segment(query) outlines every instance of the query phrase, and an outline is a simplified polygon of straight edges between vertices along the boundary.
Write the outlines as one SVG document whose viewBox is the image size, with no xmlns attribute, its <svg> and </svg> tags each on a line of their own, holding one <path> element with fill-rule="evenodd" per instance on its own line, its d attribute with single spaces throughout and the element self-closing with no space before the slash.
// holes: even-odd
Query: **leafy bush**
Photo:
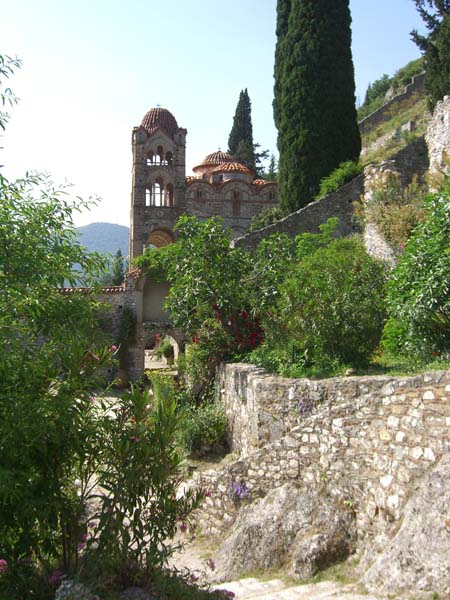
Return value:
<svg viewBox="0 0 450 600">
<path fill-rule="evenodd" d="M 99 421 L 99 428 L 104 435 L 100 466 L 98 470 L 98 484 L 109 493 L 99 496 L 100 505 L 97 514 L 93 514 L 87 524 L 88 537 L 85 561 L 94 565 L 96 578 L 114 573 L 114 568 L 131 564 L 135 565 L 141 577 L 156 567 L 162 566 L 176 547 L 170 542 L 177 530 L 178 520 L 186 521 L 192 510 L 198 506 L 201 496 L 188 491 L 182 496 L 177 495 L 183 457 L 177 447 L 176 436 L 180 426 L 173 386 L 160 378 L 154 386 L 155 393 L 152 400 L 147 392 L 132 389 L 107 410 Z M 89 569 L 89 563 L 83 567 Z"/>
<path fill-rule="evenodd" d="M 263 210 L 258 214 L 253 216 L 249 227 L 249 231 L 254 231 L 260 229 L 277 222 L 284 216 L 282 210 L 278 206 L 273 208 L 267 208 Z"/>
<path fill-rule="evenodd" d="M 336 169 L 326 177 L 321 180 L 319 192 L 316 199 L 320 199 L 328 194 L 336 191 L 344 185 L 359 175 L 363 169 L 362 165 L 353 161 L 347 161 L 340 164 L 338 168 Z"/>
<path fill-rule="evenodd" d="M 224 445 L 226 441 L 227 421 L 225 413 L 222 405 L 216 402 L 205 402 L 197 406 L 189 405 L 181 407 L 179 415 L 181 426 L 178 431 L 177 441 L 188 452 L 199 450 L 205 446 L 212 446 L 216 444 Z"/>
<path fill-rule="evenodd" d="M 448 353 L 450 349 L 450 190 L 448 187 L 426 197 L 423 207 L 426 217 L 414 231 L 388 283 L 388 306 L 390 318 L 385 330 L 385 343 L 387 347 L 406 353 L 412 353 L 419 356 Z"/>
<path fill-rule="evenodd" d="M 293 346 L 305 365 L 336 361 L 346 364 L 366 363 L 379 342 L 384 321 L 383 289 L 385 281 L 385 268 L 383 264 L 369 257 L 360 241 L 355 238 L 335 240 L 305 256 L 294 265 L 281 287 L 281 295 L 276 307 L 276 314 L 271 316 L 266 327 L 267 345 L 276 348 Z"/>
<path fill-rule="evenodd" d="M 364 206 L 365 220 L 374 224 L 380 233 L 393 249 L 398 251 L 403 249 L 413 230 L 418 224 L 423 216 L 422 203 L 425 187 L 415 179 L 406 188 L 402 186 L 399 175 L 395 173 L 388 173 L 386 179 L 380 183 Z"/>
</svg>

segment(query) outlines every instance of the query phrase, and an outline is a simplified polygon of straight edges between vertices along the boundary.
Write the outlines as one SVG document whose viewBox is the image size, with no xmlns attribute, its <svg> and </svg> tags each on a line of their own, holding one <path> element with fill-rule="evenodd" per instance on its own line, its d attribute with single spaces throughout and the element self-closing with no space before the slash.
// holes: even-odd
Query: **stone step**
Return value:
<svg viewBox="0 0 450 600">
<path fill-rule="evenodd" d="M 235 600 L 247 600 L 251 599 L 272 600 L 375 600 L 371 596 L 354 593 L 349 588 L 336 583 L 327 581 L 314 584 L 288 586 L 282 581 L 278 579 L 267 581 L 261 581 L 255 578 L 248 578 L 219 585 L 217 589 L 224 589 L 235 593 Z"/>
</svg>

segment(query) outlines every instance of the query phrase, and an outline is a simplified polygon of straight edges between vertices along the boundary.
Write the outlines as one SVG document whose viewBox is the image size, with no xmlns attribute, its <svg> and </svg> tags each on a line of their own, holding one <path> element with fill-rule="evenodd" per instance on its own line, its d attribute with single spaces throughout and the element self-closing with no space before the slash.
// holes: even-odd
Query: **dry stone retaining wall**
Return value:
<svg viewBox="0 0 450 600">
<path fill-rule="evenodd" d="M 207 471 L 195 476 L 195 483 L 207 490 L 207 497 L 197 516 L 200 529 L 206 534 L 219 535 L 231 526 L 242 503 L 288 481 L 293 481 L 300 486 L 330 494 L 356 511 L 359 541 L 369 538 L 384 540 L 398 528 L 405 504 L 414 482 L 445 453 L 450 452 L 450 372 L 439 372 L 411 377 L 368 377 L 338 378 L 320 381 L 292 380 L 269 376 L 253 366 L 236 364 L 224 367 L 221 376 L 222 394 L 228 413 L 232 410 L 237 413 L 231 425 L 234 450 L 246 450 L 249 454 L 218 471 Z M 264 439 L 268 429 L 276 439 L 255 450 Z M 302 413 L 301 406 L 307 406 L 309 414 Z"/>
<path fill-rule="evenodd" d="M 424 91 L 424 87 L 425 73 L 423 72 L 413 77 L 411 83 L 405 87 L 404 92 L 395 96 L 384 105 L 361 121 L 359 123 L 359 127 L 362 134 L 367 133 L 371 131 L 380 124 L 392 118 L 392 108 L 396 105 L 402 103 L 414 95 L 422 95 Z"/>
<path fill-rule="evenodd" d="M 443 100 L 437 103 L 433 115 L 433 117 L 429 124 L 425 138 L 427 143 L 430 160 L 430 169 L 432 173 L 444 168 L 447 160 L 447 166 L 450 159 L 450 96 L 445 96 Z"/>
</svg>

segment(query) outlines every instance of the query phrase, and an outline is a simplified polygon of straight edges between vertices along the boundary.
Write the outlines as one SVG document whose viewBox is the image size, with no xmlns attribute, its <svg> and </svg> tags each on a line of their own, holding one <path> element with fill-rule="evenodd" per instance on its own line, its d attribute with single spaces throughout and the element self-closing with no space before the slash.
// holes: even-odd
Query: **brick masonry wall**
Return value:
<svg viewBox="0 0 450 600">
<path fill-rule="evenodd" d="M 287 481 L 293 481 L 307 489 L 315 489 L 331 495 L 353 507 L 356 513 L 359 540 L 389 537 L 398 528 L 405 504 L 415 481 L 450 448 L 450 372 L 438 372 L 410 377 L 350 377 L 315 381 L 286 379 L 272 376 L 253 366 L 237 364 L 222 366 L 219 379 L 221 396 L 228 414 L 234 413 L 230 422 L 233 450 L 247 454 L 218 471 L 208 471 L 195 475 L 194 482 L 209 492 L 197 515 L 198 524 L 204 534 L 219 535 L 226 531 L 233 523 L 240 505 L 249 500 L 237 498 L 233 490 L 233 483 L 245 484 L 251 498 L 263 494 Z M 272 440 L 265 443 L 268 431 Z"/>
</svg>

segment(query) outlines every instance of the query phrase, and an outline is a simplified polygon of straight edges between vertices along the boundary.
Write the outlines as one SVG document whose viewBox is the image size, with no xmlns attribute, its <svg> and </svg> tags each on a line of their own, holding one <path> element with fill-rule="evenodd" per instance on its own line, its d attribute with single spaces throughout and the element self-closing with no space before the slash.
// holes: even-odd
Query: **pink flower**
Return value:
<svg viewBox="0 0 450 600">
<path fill-rule="evenodd" d="M 112 352 L 115 352 L 117 349 L 118 348 L 117 345 L 112 345 L 110 349 Z"/>
<path fill-rule="evenodd" d="M 0 574 L 4 574 L 8 572 L 8 562 L 4 559 L 0 559 Z"/>
<path fill-rule="evenodd" d="M 63 572 L 59 570 L 55 570 L 51 575 L 49 579 L 49 582 L 51 586 L 56 586 L 63 575 Z"/>
<path fill-rule="evenodd" d="M 91 395 L 89 397 L 89 402 L 92 403 L 95 401 L 95 396 Z"/>
<path fill-rule="evenodd" d="M 182 523 L 180 526 L 180 531 L 182 532 L 186 532 L 187 530 L 187 525 L 186 523 Z"/>
<path fill-rule="evenodd" d="M 80 553 L 80 551 L 84 550 L 85 546 L 86 548 L 86 544 L 85 542 L 81 542 L 77 545 L 77 549 Z"/>
</svg>

